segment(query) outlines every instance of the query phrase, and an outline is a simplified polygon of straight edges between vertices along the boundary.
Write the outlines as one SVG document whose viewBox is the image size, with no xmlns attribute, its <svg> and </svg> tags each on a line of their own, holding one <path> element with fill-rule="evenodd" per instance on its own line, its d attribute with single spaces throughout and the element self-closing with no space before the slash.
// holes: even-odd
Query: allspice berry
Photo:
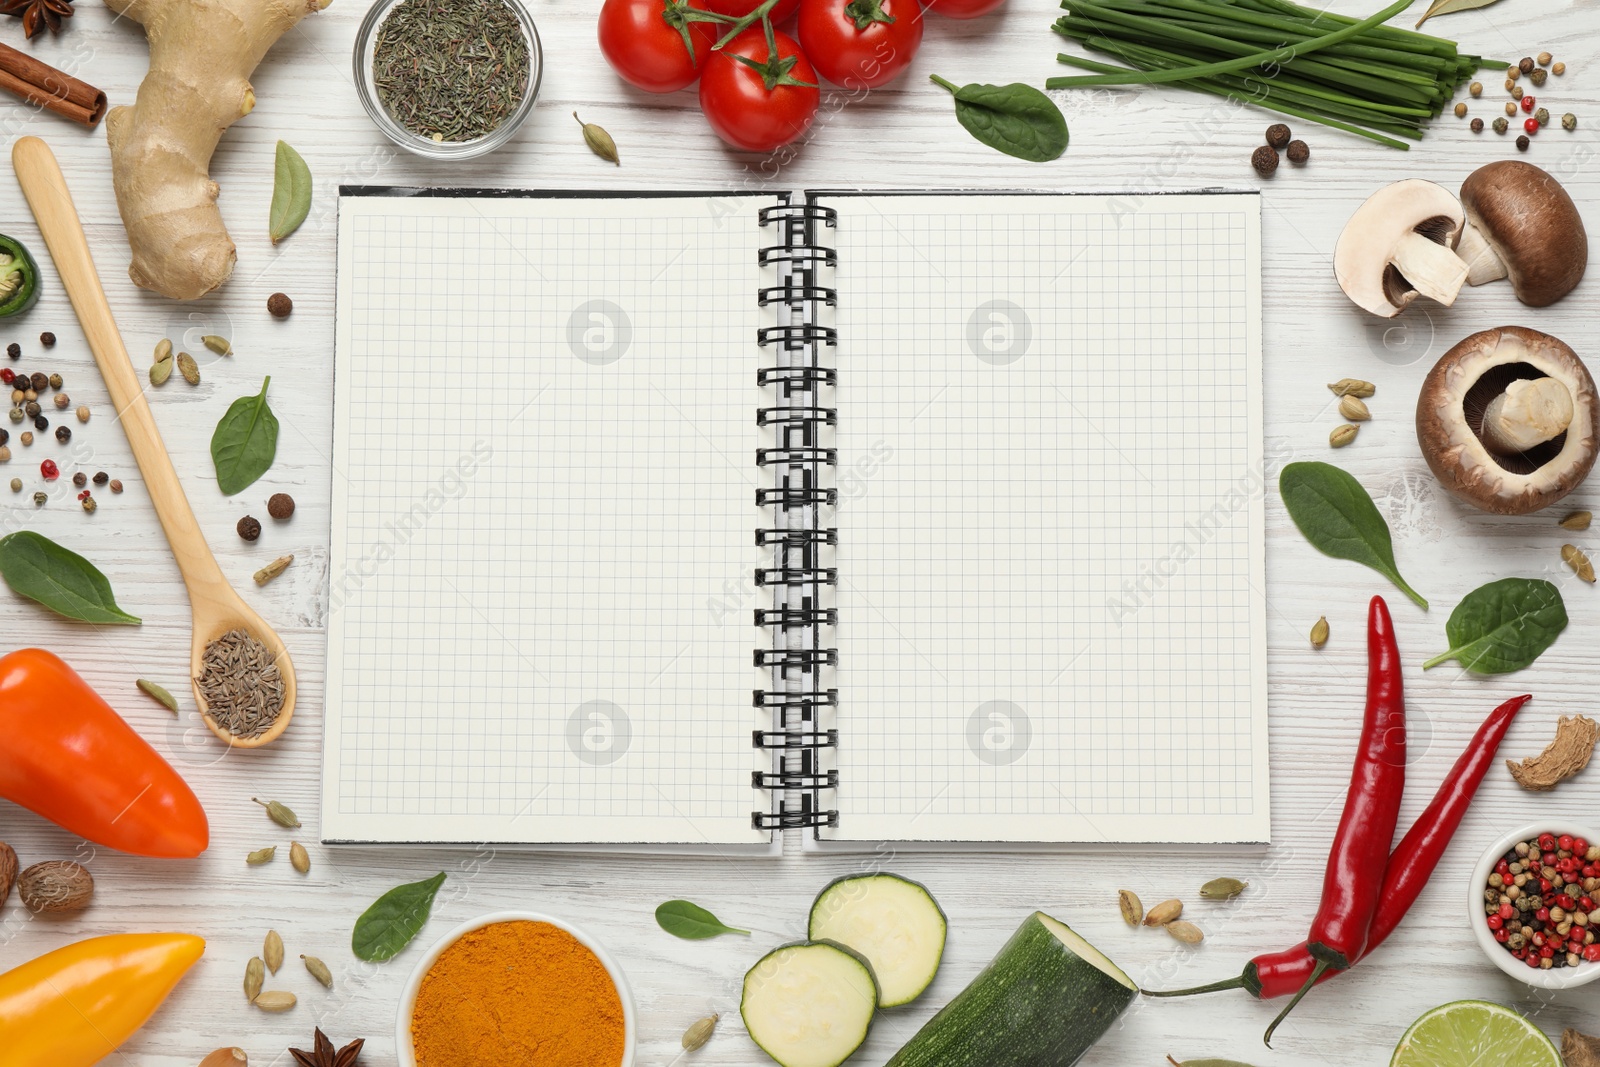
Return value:
<svg viewBox="0 0 1600 1067">
<path fill-rule="evenodd" d="M 1517 136 L 1516 145 L 1519 151 L 1527 152 L 1531 144 L 1530 138 L 1525 134 Z"/>
<path fill-rule="evenodd" d="M 39 340 L 42 346 L 47 348 L 53 346 L 56 342 L 56 337 L 53 332 L 45 331 L 40 334 Z"/>
<path fill-rule="evenodd" d="M 1267 128 L 1265 136 L 1268 145 L 1276 149 L 1282 149 L 1288 144 L 1292 136 L 1290 128 L 1286 124 L 1276 123 Z"/>
<path fill-rule="evenodd" d="M 270 295 L 267 301 L 267 309 L 272 316 L 278 318 L 286 318 L 291 314 L 293 306 L 292 301 L 286 294 L 280 292 Z"/>
<path fill-rule="evenodd" d="M 268 502 L 269 515 L 276 520 L 287 520 L 292 516 L 295 510 L 295 503 L 292 497 L 285 493 L 278 493 L 271 496 Z"/>
<path fill-rule="evenodd" d="M 1289 143 L 1286 155 L 1292 165 L 1302 166 L 1309 160 L 1310 152 L 1308 144 L 1302 140 L 1294 140 Z"/>
<path fill-rule="evenodd" d="M 250 516 L 245 516 L 238 521 L 236 528 L 238 535 L 244 540 L 252 542 L 259 538 L 262 528 L 258 520 Z"/>
<path fill-rule="evenodd" d="M 1258 174 L 1263 177 L 1271 177 L 1275 172 L 1279 163 L 1279 155 L 1276 149 L 1269 145 L 1264 145 L 1255 149 L 1251 159 L 1251 165 Z"/>
</svg>

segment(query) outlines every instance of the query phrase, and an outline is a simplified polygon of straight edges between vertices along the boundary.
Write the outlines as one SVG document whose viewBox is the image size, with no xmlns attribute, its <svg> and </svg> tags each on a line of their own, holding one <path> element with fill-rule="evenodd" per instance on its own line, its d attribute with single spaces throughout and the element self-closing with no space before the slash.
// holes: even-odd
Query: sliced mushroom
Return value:
<svg viewBox="0 0 1600 1067">
<path fill-rule="evenodd" d="M 1588 257 L 1588 242 L 1582 219 L 1570 195 L 1551 174 L 1521 160 L 1503 160 L 1484 166 L 1470 175 L 1462 185 L 1461 198 L 1468 222 L 1460 242 L 1459 254 L 1469 265 L 1468 283 L 1475 286 L 1508 277 L 1519 300 L 1528 306 L 1547 307 L 1574 289 L 1584 275 Z"/>
<path fill-rule="evenodd" d="M 1334 267 L 1339 285 L 1354 302 L 1371 313 L 1394 318 L 1420 294 L 1445 305 L 1452 304 L 1468 276 L 1467 264 L 1453 251 L 1466 221 L 1461 203 L 1440 185 L 1420 179 L 1405 179 L 1378 190 L 1352 216 L 1342 232 L 1335 250 Z"/>
<path fill-rule="evenodd" d="M 1436 477 L 1456 497 L 1481 509 L 1498 514 L 1526 514 L 1562 499 L 1582 482 L 1593 467 L 1600 438 L 1600 405 L 1592 377 L 1573 349 L 1555 337 L 1523 327 L 1507 326 L 1470 335 L 1447 352 L 1424 380 L 1417 407 L 1417 435 L 1423 454 Z"/>
</svg>

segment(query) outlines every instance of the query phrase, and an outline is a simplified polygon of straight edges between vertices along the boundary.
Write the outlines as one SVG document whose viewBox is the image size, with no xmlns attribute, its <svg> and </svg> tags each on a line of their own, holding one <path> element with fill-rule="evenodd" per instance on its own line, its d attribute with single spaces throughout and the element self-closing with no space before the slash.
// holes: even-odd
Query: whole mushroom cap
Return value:
<svg viewBox="0 0 1600 1067">
<path fill-rule="evenodd" d="M 1502 160 L 1477 169 L 1461 186 L 1461 200 L 1469 223 L 1494 252 L 1521 303 L 1535 307 L 1550 306 L 1575 288 L 1585 273 L 1588 259 L 1588 243 L 1583 221 L 1572 198 L 1554 177 L 1537 166 L 1518 160 Z"/>
<path fill-rule="evenodd" d="M 1527 514 L 1554 503 L 1579 486 L 1594 465 L 1600 438 L 1600 404 L 1592 376 L 1574 350 L 1555 337 L 1524 327 L 1508 326 L 1472 334 L 1442 356 L 1423 383 L 1417 406 L 1417 440 L 1433 474 L 1455 497 L 1495 514 Z M 1565 428 L 1547 439 L 1518 451 L 1509 449 L 1484 427 L 1487 416 L 1510 405 L 1539 399 L 1542 394 L 1556 404 L 1533 404 L 1532 424 L 1555 409 Z"/>
</svg>

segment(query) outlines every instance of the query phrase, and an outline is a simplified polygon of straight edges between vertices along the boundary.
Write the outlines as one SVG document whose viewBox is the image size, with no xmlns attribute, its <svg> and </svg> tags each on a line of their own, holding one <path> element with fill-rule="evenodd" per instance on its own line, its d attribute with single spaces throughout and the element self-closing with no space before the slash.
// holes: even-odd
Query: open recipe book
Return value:
<svg viewBox="0 0 1600 1067">
<path fill-rule="evenodd" d="M 709 846 L 722 851 L 770 851 L 788 827 L 824 850 L 877 843 L 1254 842 L 1268 839 L 1258 195 L 1092 195 L 827 192 L 695 194 L 501 193 L 346 188 L 340 201 L 333 508 L 322 836 L 325 841 Z"/>
</svg>

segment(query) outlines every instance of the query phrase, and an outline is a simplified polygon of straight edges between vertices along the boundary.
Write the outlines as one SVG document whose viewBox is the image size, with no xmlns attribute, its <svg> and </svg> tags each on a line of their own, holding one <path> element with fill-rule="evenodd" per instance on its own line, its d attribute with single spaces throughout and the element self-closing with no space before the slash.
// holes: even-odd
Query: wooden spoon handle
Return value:
<svg viewBox="0 0 1600 1067">
<path fill-rule="evenodd" d="M 14 169 L 109 391 L 110 397 L 145 481 L 147 490 L 192 598 L 198 589 L 226 582 L 197 523 L 150 410 L 101 285 L 71 193 L 51 148 L 37 137 L 27 136 L 17 139 L 12 152 Z"/>
</svg>

